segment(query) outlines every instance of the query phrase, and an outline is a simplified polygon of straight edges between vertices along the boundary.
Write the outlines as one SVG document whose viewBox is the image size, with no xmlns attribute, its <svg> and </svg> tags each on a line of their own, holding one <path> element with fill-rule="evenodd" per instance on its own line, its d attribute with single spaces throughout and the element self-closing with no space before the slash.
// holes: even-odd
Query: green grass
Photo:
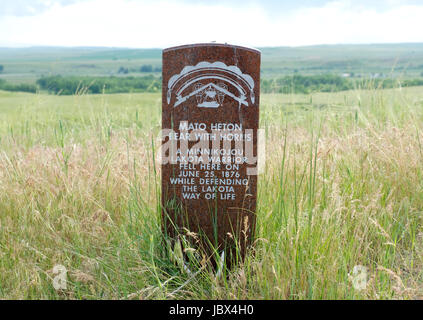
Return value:
<svg viewBox="0 0 423 320">
<path fill-rule="evenodd" d="M 284 299 L 412 299 L 423 296 L 423 220 L 423 87 L 387 90 L 364 90 L 306 95 L 265 94 L 261 96 L 260 127 L 266 130 L 266 167 L 259 178 L 256 240 L 244 263 L 228 273 L 228 277 L 218 278 L 206 265 L 193 274 L 187 273 L 179 262 L 180 251 L 163 245 L 160 226 L 160 167 L 154 157 L 161 123 L 161 96 L 157 94 L 132 94 L 61 96 L 0 92 L 0 298 L 37 299 L 171 299 L 175 298 Z M 368 268 L 368 284 L 364 291 L 355 290 L 351 278 L 353 270 L 358 264 Z M 59 263 L 68 269 L 67 290 L 56 291 L 53 286 L 53 267 Z"/>
</svg>

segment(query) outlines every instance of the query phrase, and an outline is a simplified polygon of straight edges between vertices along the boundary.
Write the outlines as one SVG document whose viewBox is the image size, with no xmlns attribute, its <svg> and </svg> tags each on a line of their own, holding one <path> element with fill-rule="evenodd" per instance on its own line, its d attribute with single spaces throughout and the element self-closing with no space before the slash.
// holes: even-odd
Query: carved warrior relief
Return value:
<svg viewBox="0 0 423 320">
<path fill-rule="evenodd" d="M 248 106 L 255 103 L 254 88 L 254 80 L 250 75 L 242 73 L 240 69 L 236 66 L 227 66 L 225 63 L 217 61 L 212 63 L 203 61 L 194 66 L 187 66 L 178 74 L 173 75 L 168 81 L 167 98 L 167 103 L 170 104 L 173 94 L 176 95 L 176 100 L 173 106 L 176 107 L 182 103 L 195 96 L 198 108 L 217 108 L 223 104 L 225 97 L 231 98 L 238 102 L 240 107 L 241 105 Z"/>
</svg>

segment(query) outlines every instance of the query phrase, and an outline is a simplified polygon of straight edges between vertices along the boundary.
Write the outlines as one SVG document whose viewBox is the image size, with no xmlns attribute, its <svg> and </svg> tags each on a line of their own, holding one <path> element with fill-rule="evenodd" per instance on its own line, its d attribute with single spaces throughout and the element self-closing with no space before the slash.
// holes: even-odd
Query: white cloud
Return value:
<svg viewBox="0 0 423 320">
<path fill-rule="evenodd" d="M 38 14 L 50 8 L 54 5 L 67 5 L 83 0 L 14 0 L 12 1 L 4 0 L 0 2 L 0 16 L 5 16 L 9 15 L 14 16 L 25 16 Z"/>
<path fill-rule="evenodd" d="M 392 4 L 384 10 L 379 10 L 374 7 L 358 6 L 351 1 L 332 1 L 321 7 L 300 8 L 289 12 L 269 12 L 259 4 L 249 3 L 243 6 L 229 6 L 222 4 L 190 4 L 186 2 L 118 0 L 89 0 L 84 2 L 77 2 L 64 6 L 54 3 L 43 12 L 30 16 L 7 16 L 0 19 L 0 45 L 23 44 L 65 46 L 110 46 L 133 47 L 163 47 L 186 43 L 217 41 L 253 46 L 306 45 L 328 43 L 411 42 L 423 41 L 423 19 L 423 5 L 410 5 Z"/>
</svg>

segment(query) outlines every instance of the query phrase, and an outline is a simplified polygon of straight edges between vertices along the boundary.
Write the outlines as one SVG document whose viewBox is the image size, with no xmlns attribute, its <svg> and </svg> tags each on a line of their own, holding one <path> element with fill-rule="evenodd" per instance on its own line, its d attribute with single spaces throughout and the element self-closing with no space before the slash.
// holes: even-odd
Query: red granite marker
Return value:
<svg viewBox="0 0 423 320">
<path fill-rule="evenodd" d="M 259 115 L 260 52 L 254 49 L 224 44 L 211 43 L 179 46 L 163 50 L 162 128 L 164 129 L 162 151 L 162 208 L 163 228 L 167 235 L 174 238 L 189 231 L 199 235 L 200 241 L 196 243 L 208 253 L 226 254 L 228 264 L 235 258 L 235 252 L 240 252 L 239 257 L 244 258 L 246 248 L 251 242 L 254 234 L 257 187 L 257 134 Z"/>
</svg>

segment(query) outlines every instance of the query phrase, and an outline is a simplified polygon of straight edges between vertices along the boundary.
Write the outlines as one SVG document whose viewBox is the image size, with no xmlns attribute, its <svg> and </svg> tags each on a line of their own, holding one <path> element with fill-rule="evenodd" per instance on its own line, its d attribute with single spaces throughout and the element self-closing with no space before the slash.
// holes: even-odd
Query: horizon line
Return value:
<svg viewBox="0 0 423 320">
<path fill-rule="evenodd" d="M 115 46 L 83 46 L 85 45 L 77 46 L 49 45 L 20 45 L 14 46 L 0 45 L 0 49 L 28 49 L 45 48 L 76 49 L 117 49 L 140 50 L 163 50 L 175 46 L 157 47 L 137 47 Z M 358 43 L 326 43 L 306 45 L 285 45 L 263 46 L 247 46 L 253 48 L 304 48 L 308 47 L 333 46 L 358 46 L 381 45 L 423 45 L 423 40 L 418 42 L 380 42 Z M 221 42 L 201 42 L 201 44 L 206 44 L 208 43 L 212 44 Z M 188 43 L 191 45 L 200 44 L 200 43 Z M 224 43 L 230 45 L 235 45 L 240 46 L 237 44 Z"/>
</svg>

